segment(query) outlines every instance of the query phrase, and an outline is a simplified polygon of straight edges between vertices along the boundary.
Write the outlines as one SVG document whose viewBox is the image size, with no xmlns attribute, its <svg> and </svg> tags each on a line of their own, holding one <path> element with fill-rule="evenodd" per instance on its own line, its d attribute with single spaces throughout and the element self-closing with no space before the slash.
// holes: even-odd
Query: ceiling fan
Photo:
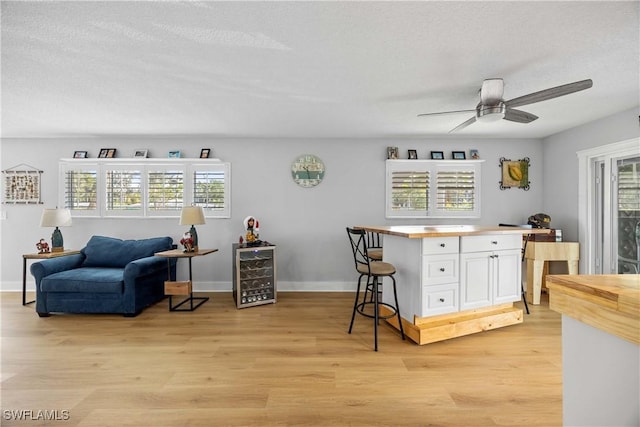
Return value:
<svg viewBox="0 0 640 427">
<path fill-rule="evenodd" d="M 477 121 L 485 122 L 496 121 L 501 119 L 521 123 L 530 123 L 538 118 L 536 115 L 513 108 L 551 99 L 587 89 L 592 87 L 593 83 L 591 79 L 587 79 L 543 90 L 506 101 L 503 99 L 504 83 L 502 78 L 492 78 L 490 79 L 485 79 L 480 90 L 480 101 L 474 110 L 462 110 L 419 114 L 418 117 L 436 115 L 466 112 L 475 112 L 474 116 L 452 129 L 449 133 L 458 131 L 472 124 Z"/>
</svg>

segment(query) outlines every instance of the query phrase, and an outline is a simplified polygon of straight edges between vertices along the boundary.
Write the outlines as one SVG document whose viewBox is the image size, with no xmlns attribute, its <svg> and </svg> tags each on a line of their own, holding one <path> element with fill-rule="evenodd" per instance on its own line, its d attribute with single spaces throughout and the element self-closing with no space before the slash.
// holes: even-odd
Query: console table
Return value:
<svg viewBox="0 0 640 427">
<path fill-rule="evenodd" d="M 22 255 L 23 259 L 23 272 L 22 295 L 22 306 L 35 302 L 35 300 L 30 301 L 26 302 L 26 284 L 27 262 L 28 259 L 35 260 L 40 260 L 53 258 L 72 255 L 81 253 L 79 250 L 63 250 L 65 251 L 57 252 L 38 253 L 24 254 Z"/>
<path fill-rule="evenodd" d="M 575 242 L 541 242 L 529 241 L 526 247 L 525 254 L 527 273 L 527 285 L 526 296 L 527 302 L 536 305 L 540 304 L 541 291 L 543 282 L 548 270 L 548 261 L 566 261 L 568 269 L 568 274 L 574 275 L 578 274 L 579 250 L 579 243 Z"/>
<path fill-rule="evenodd" d="M 193 311 L 205 302 L 209 300 L 209 297 L 194 297 L 192 286 L 192 258 L 194 257 L 207 255 L 218 251 L 218 249 L 202 249 L 192 252 L 185 252 L 180 249 L 174 249 L 155 253 L 154 255 L 157 256 L 168 258 L 169 272 L 169 280 L 165 281 L 165 294 L 169 295 L 169 307 L 170 311 Z M 169 261 L 172 258 L 187 258 L 189 262 L 189 281 L 171 281 L 171 267 Z M 185 295 L 187 298 L 174 306 L 171 298 L 175 295 Z M 189 308 L 180 308 L 184 303 L 189 303 Z M 194 301 L 199 301 L 195 306 Z"/>
</svg>

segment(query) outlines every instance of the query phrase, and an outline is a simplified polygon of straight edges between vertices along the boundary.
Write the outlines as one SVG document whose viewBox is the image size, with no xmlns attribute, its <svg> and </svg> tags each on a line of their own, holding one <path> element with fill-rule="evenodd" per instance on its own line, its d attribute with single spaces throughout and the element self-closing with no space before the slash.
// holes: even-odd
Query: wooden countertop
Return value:
<svg viewBox="0 0 640 427">
<path fill-rule="evenodd" d="M 502 226 L 487 226 L 465 225 L 409 225 L 405 226 L 357 226 L 356 228 L 363 229 L 369 232 L 376 232 L 381 234 L 392 235 L 408 238 L 419 238 L 432 237 L 455 236 L 480 235 L 487 234 L 547 234 L 551 231 L 548 229 L 537 229 L 520 227 Z"/>
<path fill-rule="evenodd" d="M 564 314 L 624 339 L 640 345 L 640 275 L 547 275 L 546 281 L 550 294 L 550 308 L 555 311 Z"/>
</svg>

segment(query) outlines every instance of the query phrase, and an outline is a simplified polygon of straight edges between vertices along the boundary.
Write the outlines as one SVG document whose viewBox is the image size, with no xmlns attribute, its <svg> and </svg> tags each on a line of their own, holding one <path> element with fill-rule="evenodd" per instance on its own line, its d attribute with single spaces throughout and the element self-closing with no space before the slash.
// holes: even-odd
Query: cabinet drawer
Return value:
<svg viewBox="0 0 640 427">
<path fill-rule="evenodd" d="M 422 239 L 422 255 L 432 255 L 454 253 L 458 253 L 459 249 L 459 237 L 434 237 L 426 238 Z"/>
<path fill-rule="evenodd" d="M 435 255 L 423 256 L 423 272 L 422 283 L 426 285 L 443 284 L 447 283 L 458 282 L 459 262 L 459 254 L 455 254 Z"/>
<path fill-rule="evenodd" d="M 522 245 L 522 236 L 518 234 L 507 234 L 503 235 L 490 235 L 468 236 L 461 236 L 461 252 L 463 253 L 500 250 L 513 249 L 520 249 Z"/>
<path fill-rule="evenodd" d="M 423 306 L 422 308 L 423 316 L 429 316 L 457 312 L 458 310 L 458 284 L 448 284 L 450 285 L 428 286 L 423 287 Z"/>
</svg>

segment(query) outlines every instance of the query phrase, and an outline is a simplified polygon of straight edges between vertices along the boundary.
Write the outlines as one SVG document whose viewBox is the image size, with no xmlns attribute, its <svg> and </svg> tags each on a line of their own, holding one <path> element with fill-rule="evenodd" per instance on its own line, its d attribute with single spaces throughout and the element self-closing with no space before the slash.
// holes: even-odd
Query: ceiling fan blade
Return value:
<svg viewBox="0 0 640 427">
<path fill-rule="evenodd" d="M 453 114 L 456 113 L 466 113 L 475 112 L 475 110 L 457 110 L 455 111 L 440 112 L 430 113 L 426 113 L 418 114 L 417 117 L 431 116 L 434 115 Z"/>
<path fill-rule="evenodd" d="M 591 79 L 587 79 L 547 89 L 526 95 L 506 101 L 505 104 L 508 107 L 516 107 L 539 102 L 566 95 L 587 89 L 592 87 L 593 83 Z"/>
<path fill-rule="evenodd" d="M 482 105 L 494 105 L 502 101 L 504 89 L 504 84 L 503 79 L 499 78 L 494 78 L 490 79 L 485 79 L 483 82 L 480 93 L 480 97 Z"/>
<path fill-rule="evenodd" d="M 524 111 L 513 109 L 506 109 L 505 115 L 503 119 L 515 122 L 522 123 L 529 123 L 539 118 L 538 116 Z"/>
<path fill-rule="evenodd" d="M 472 117 L 451 130 L 449 133 L 453 133 L 462 129 L 463 129 L 472 124 L 476 121 L 476 117 L 474 116 Z"/>
</svg>

